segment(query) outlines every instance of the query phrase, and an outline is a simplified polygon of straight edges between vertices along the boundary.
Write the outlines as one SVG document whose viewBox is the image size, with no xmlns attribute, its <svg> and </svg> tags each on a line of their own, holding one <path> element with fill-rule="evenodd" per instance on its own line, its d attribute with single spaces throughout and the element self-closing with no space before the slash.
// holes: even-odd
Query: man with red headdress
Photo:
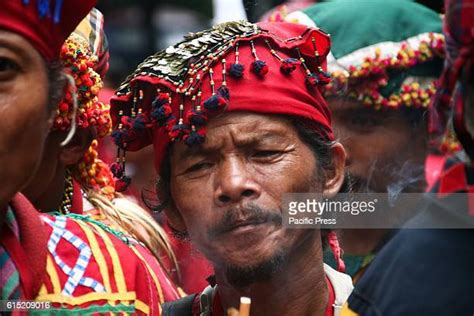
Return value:
<svg viewBox="0 0 474 316">
<path fill-rule="evenodd" d="M 231 22 L 217 25 L 208 30 L 190 35 L 180 42 L 147 58 L 119 89 L 112 101 L 112 111 L 116 129 L 113 136 L 120 150 L 120 161 L 125 162 L 125 151 L 138 149 L 153 143 L 155 156 L 155 166 L 160 176 L 157 186 L 159 199 L 171 226 L 178 235 L 187 236 L 214 266 L 215 276 L 208 279 L 211 285 L 201 293 L 163 307 L 164 315 L 223 315 L 228 308 L 238 307 L 240 297 L 247 296 L 252 300 L 252 315 L 336 315 L 352 288 L 350 277 L 322 264 L 322 249 L 327 240 L 328 231 L 316 229 L 307 230 L 283 228 L 283 195 L 288 192 L 316 192 L 327 198 L 335 196 L 343 185 L 345 150 L 335 139 L 331 127 L 329 110 L 318 88 L 330 80 L 324 70 L 330 42 L 328 35 L 319 30 L 288 23 L 263 23 Z M 124 182 L 128 181 L 122 167 L 117 174 Z"/>
</svg>

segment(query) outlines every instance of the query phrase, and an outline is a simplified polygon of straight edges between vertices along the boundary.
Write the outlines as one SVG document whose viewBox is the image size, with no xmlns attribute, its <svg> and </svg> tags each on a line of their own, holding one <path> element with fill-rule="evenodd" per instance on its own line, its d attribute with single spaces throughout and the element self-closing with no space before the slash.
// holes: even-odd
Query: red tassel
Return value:
<svg viewBox="0 0 474 316">
<path fill-rule="evenodd" d="M 204 143 L 205 139 L 206 129 L 204 128 L 202 128 L 197 131 L 192 131 L 191 133 L 184 136 L 183 139 L 188 146 L 195 146 Z"/>
<path fill-rule="evenodd" d="M 121 122 L 123 126 L 123 128 L 128 129 L 132 128 L 132 119 L 128 116 L 125 115 L 121 117 Z"/>
<path fill-rule="evenodd" d="M 172 141 L 176 140 L 180 140 L 184 136 L 188 134 L 189 134 L 189 130 L 187 126 L 184 124 L 178 124 L 174 126 L 169 133 L 169 136 Z"/>
<path fill-rule="evenodd" d="M 218 111 L 224 109 L 227 105 L 227 100 L 222 96 L 217 94 L 208 98 L 204 103 L 204 108 L 209 111 Z"/>
<path fill-rule="evenodd" d="M 333 253 L 335 260 L 337 264 L 337 270 L 341 272 L 345 272 L 345 264 L 342 258 L 342 250 L 340 247 L 338 239 L 336 233 L 332 230 L 327 236 L 329 245 Z"/>
<path fill-rule="evenodd" d="M 331 81 L 331 77 L 328 73 L 323 71 L 319 71 L 317 75 L 318 75 L 318 83 L 321 87 L 321 85 L 326 85 L 330 83 Z"/>
<path fill-rule="evenodd" d="M 115 182 L 115 190 L 118 192 L 123 192 L 128 188 L 131 183 L 131 178 L 126 176 L 124 176 L 119 179 L 116 179 Z"/>
<path fill-rule="evenodd" d="M 167 120 L 166 125 L 166 129 L 169 133 L 177 123 L 177 119 L 173 116 L 172 116 Z"/>
<path fill-rule="evenodd" d="M 286 58 L 282 63 L 280 67 L 281 72 L 287 75 L 294 71 L 300 63 L 298 59 L 292 58 Z"/>
<path fill-rule="evenodd" d="M 252 69 L 254 72 L 255 73 L 260 76 L 263 76 L 267 74 L 269 69 L 265 62 L 266 61 L 258 60 L 257 60 L 252 63 Z"/>
<path fill-rule="evenodd" d="M 201 111 L 195 110 L 190 110 L 186 112 L 185 117 L 185 123 L 189 125 L 200 126 L 205 125 L 207 121 L 208 120 L 206 115 Z"/>
<path fill-rule="evenodd" d="M 113 174 L 115 178 L 121 178 L 123 176 L 124 172 L 124 170 L 121 164 L 116 162 L 115 162 L 110 165 L 110 169 Z"/>
</svg>

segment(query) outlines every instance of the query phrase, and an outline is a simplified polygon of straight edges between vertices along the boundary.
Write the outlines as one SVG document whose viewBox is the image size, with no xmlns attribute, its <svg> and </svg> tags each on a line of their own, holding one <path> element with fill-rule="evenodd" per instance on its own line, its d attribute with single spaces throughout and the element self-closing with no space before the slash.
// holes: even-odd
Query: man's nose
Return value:
<svg viewBox="0 0 474 316">
<path fill-rule="evenodd" d="M 259 197 L 261 193 L 260 185 L 255 180 L 255 175 L 250 171 L 246 162 L 239 157 L 233 157 L 221 163 L 217 174 L 216 183 L 215 198 L 216 204 L 222 206 L 231 203 L 238 203 L 245 199 L 253 200 Z"/>
</svg>

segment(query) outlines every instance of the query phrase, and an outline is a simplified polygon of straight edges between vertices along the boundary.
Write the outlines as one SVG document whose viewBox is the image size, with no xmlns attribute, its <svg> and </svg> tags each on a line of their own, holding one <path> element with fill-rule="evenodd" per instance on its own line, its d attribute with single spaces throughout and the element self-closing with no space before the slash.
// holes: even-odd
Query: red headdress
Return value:
<svg viewBox="0 0 474 316">
<path fill-rule="evenodd" d="M 116 143 L 121 150 L 137 150 L 152 143 L 155 149 L 155 167 L 159 171 L 169 142 L 181 140 L 192 146 L 204 142 L 206 121 L 220 111 L 244 111 L 268 114 L 278 114 L 302 118 L 313 123 L 324 139 L 333 140 L 329 111 L 318 87 L 329 82 L 329 78 L 325 71 L 326 59 L 330 45 L 329 36 L 320 30 L 290 23 L 266 23 L 252 24 L 244 21 L 219 24 L 209 30 L 189 35 L 181 42 L 146 59 L 118 90 L 117 96 L 111 99 L 111 111 L 116 129 L 113 135 Z M 118 177 L 124 178 L 123 166 L 116 164 L 114 168 Z"/>
<path fill-rule="evenodd" d="M 61 46 L 69 35 L 93 7 L 97 0 L 9 0 L 1 2 L 0 17 L 0 29 L 5 29 L 16 33 L 27 39 L 41 54 L 48 61 L 53 60 L 58 58 Z"/>
<path fill-rule="evenodd" d="M 450 0 L 445 2 L 446 10 L 446 15 L 444 27 L 444 31 L 446 38 L 446 58 L 444 70 L 439 82 L 439 87 L 431 108 L 430 115 L 430 132 L 436 135 L 443 134 L 446 130 L 448 120 L 452 112 L 453 118 L 453 127 L 457 137 L 468 155 L 474 160 L 474 136 L 469 133 L 466 127 L 465 103 L 468 90 L 472 88 L 468 86 L 470 78 L 472 78 L 474 70 L 474 0 Z"/>
</svg>

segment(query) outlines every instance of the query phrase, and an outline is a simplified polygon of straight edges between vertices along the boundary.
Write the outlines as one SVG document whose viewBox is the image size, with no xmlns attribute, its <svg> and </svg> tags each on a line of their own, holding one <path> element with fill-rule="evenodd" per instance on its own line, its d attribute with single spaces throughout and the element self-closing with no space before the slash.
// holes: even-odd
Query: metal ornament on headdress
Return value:
<svg viewBox="0 0 474 316">
<path fill-rule="evenodd" d="M 128 106 L 116 108 L 118 128 L 113 134 L 116 144 L 124 151 L 130 144 L 129 140 L 140 139 L 140 131 L 135 128 L 137 101 L 143 98 L 138 87 L 140 81 L 144 84 L 159 85 L 163 91 L 150 90 L 144 101 L 151 105 L 149 115 L 144 115 L 144 125 L 163 128 L 171 141 L 183 140 L 189 147 L 204 143 L 205 125 L 209 118 L 227 108 L 230 98 L 230 93 L 227 81 L 227 74 L 234 79 L 238 80 L 246 75 L 245 66 L 239 59 L 241 49 L 249 49 L 254 60 L 250 66 L 251 71 L 263 80 L 269 69 L 267 63 L 258 57 L 266 50 L 270 50 L 271 54 L 281 62 L 281 72 L 288 76 L 301 64 L 307 76 L 313 76 L 317 79 L 308 86 L 312 92 L 314 86 L 326 84 L 326 75 L 320 67 L 311 72 L 297 46 L 290 43 L 303 40 L 303 35 L 282 39 L 274 33 L 249 22 L 240 21 L 220 24 L 208 30 L 188 35 L 180 42 L 145 59 L 120 87 L 116 93 L 118 99 L 127 99 Z M 295 58 L 282 58 L 271 46 L 270 42 L 266 37 L 293 55 L 299 55 L 299 60 Z M 311 67 L 316 62 L 320 66 L 319 54 L 314 43 L 314 53 L 317 58 L 312 59 Z M 228 63 L 224 56 L 234 50 L 233 63 Z M 207 93 L 206 98 L 202 99 L 203 88 Z M 306 46 L 305 56 L 310 56 Z M 259 41 L 265 41 L 266 45 L 260 45 Z M 246 54 L 246 63 L 251 54 Z"/>
</svg>

